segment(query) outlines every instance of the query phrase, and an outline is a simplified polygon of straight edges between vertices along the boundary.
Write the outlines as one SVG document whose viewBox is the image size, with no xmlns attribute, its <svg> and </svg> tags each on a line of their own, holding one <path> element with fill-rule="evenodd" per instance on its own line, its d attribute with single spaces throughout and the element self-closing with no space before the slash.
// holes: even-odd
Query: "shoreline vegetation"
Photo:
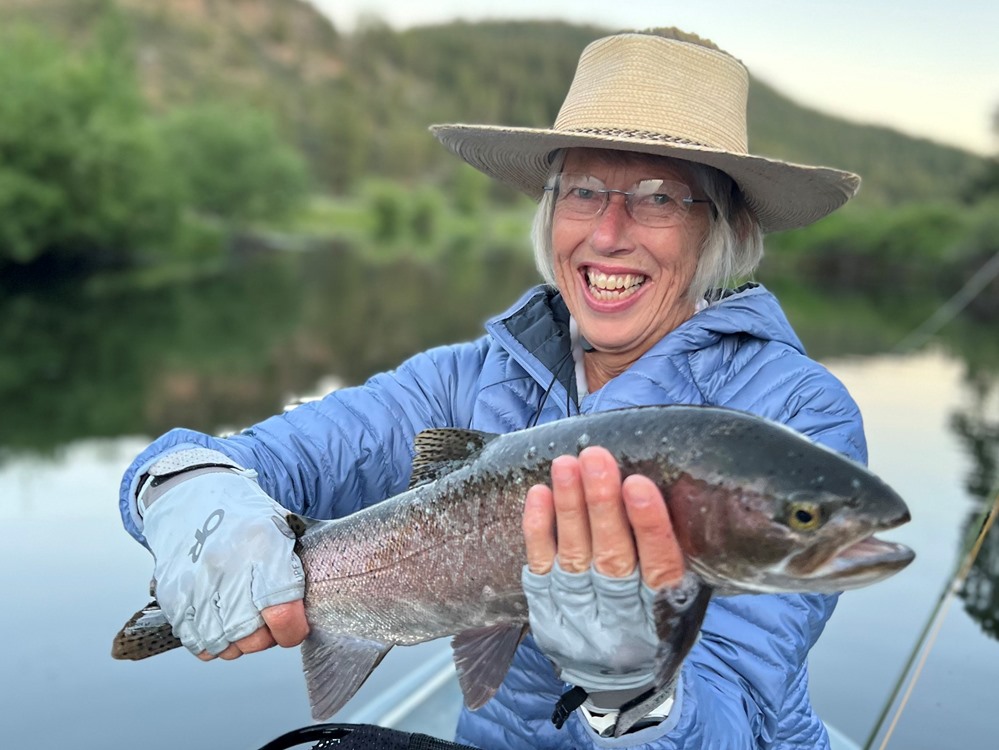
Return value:
<svg viewBox="0 0 999 750">
<path fill-rule="evenodd" d="M 300 249 L 330 241 L 348 241 L 376 260 L 409 254 L 432 263 L 458 246 L 476 254 L 526 246 L 532 203 L 449 156 L 425 130 L 430 123 L 459 120 L 549 126 L 581 47 L 607 30 L 552 22 L 459 22 L 395 32 L 373 17 L 348 36 L 303 0 L 280 0 L 254 5 L 166 0 L 153 6 L 136 0 L 0 0 L 0 122 L 0 295 L 78 279 L 98 286 L 135 280 L 140 284 L 213 272 L 249 246 Z M 820 284 L 829 289 L 877 295 L 921 287 L 936 295 L 952 291 L 999 249 L 999 156 L 988 159 L 881 128 L 851 123 L 798 106 L 758 80 L 751 81 L 750 137 L 757 149 L 774 157 L 850 168 L 865 177 L 861 193 L 849 206 L 811 227 L 770 237 L 763 275 Z M 999 316 L 999 293 L 984 293 L 969 312 L 989 321 Z"/>
</svg>

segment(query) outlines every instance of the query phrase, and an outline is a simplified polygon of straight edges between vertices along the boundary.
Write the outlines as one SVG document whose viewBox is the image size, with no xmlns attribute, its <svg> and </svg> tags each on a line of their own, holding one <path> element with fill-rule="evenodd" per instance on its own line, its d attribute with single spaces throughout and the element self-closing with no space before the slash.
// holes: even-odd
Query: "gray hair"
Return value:
<svg viewBox="0 0 999 750">
<path fill-rule="evenodd" d="M 687 291 L 687 299 L 693 304 L 707 297 L 711 290 L 723 288 L 735 280 L 748 278 L 753 274 L 763 257 L 763 234 L 758 221 L 735 182 L 724 172 L 706 165 L 657 156 L 691 180 L 693 188 L 710 199 L 715 209 L 711 213 L 708 230 L 700 247 L 697 268 Z M 553 192 L 545 190 L 534 216 L 531 235 L 537 269 L 547 284 L 556 287 L 552 242 L 552 231 L 555 197 Z M 554 154 L 548 176 L 549 180 L 562 171 L 565 160 L 565 149 Z M 650 155 L 615 152 L 623 160 L 637 157 L 646 158 Z M 711 295 L 707 302 L 715 301 L 718 295 Z"/>
</svg>

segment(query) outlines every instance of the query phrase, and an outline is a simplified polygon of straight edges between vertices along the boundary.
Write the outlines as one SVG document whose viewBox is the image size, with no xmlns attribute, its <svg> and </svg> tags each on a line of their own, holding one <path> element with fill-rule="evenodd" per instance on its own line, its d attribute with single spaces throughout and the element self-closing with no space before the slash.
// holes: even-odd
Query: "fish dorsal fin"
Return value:
<svg viewBox="0 0 999 750">
<path fill-rule="evenodd" d="M 314 626 L 303 643 L 301 653 L 313 718 L 318 721 L 323 721 L 338 711 L 356 692 L 390 649 L 392 645 L 351 636 L 340 636 L 327 633 Z"/>
<path fill-rule="evenodd" d="M 451 642 L 459 684 L 462 691 L 465 705 L 474 711 L 491 699 L 504 680 L 514 657 L 514 653 L 528 628 L 526 624 L 505 624 L 463 631 L 454 637 Z"/>
<path fill-rule="evenodd" d="M 435 428 L 422 431 L 416 435 L 414 441 L 415 453 L 410 484 L 411 488 L 436 480 L 460 468 L 475 456 L 486 444 L 497 436 L 492 433 L 460 428 Z"/>
</svg>

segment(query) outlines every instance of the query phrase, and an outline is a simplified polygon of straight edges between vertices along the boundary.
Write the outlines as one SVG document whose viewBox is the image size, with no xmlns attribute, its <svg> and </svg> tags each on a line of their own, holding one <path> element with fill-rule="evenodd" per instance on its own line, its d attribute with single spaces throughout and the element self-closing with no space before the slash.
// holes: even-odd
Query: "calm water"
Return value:
<svg viewBox="0 0 999 750">
<path fill-rule="evenodd" d="M 178 423 L 213 431 L 243 425 L 275 411 L 331 374 L 351 383 L 428 345 L 474 336 L 485 316 L 501 309 L 533 278 L 525 262 L 496 253 L 483 262 L 456 255 L 438 266 L 364 264 L 348 254 L 330 250 L 280 265 L 248 263 L 225 276 L 144 291 L 18 296 L 0 300 L 0 447 L 0 748 L 255 747 L 310 720 L 296 651 L 275 650 L 231 663 L 202 664 L 180 652 L 137 663 L 118 663 L 109 658 L 110 640 L 126 618 L 144 602 L 152 567 L 150 556 L 121 530 L 115 502 L 120 473 L 151 436 Z M 999 336 L 978 326 L 949 328 L 928 348 L 907 356 L 878 353 L 885 332 L 901 327 L 894 317 L 872 330 L 872 314 L 840 299 L 788 309 L 811 350 L 845 381 L 864 411 L 873 467 L 909 501 L 914 521 L 890 536 L 917 549 L 917 561 L 900 575 L 875 587 L 846 594 L 811 659 L 813 700 L 826 721 L 860 745 L 870 735 L 938 598 L 960 560 L 965 538 L 994 486 L 999 448 Z M 993 532 L 961 598 L 954 601 L 888 748 L 992 748 L 997 744 L 991 694 L 999 668 L 996 619 L 999 537 Z M 446 647 L 436 643 L 395 651 L 338 719 L 372 720 L 386 715 L 378 697 L 402 679 L 425 685 L 447 665 Z M 429 726 L 401 717 L 402 726 L 446 732 L 454 714 L 453 687 L 443 690 L 444 703 L 424 710 Z"/>
</svg>

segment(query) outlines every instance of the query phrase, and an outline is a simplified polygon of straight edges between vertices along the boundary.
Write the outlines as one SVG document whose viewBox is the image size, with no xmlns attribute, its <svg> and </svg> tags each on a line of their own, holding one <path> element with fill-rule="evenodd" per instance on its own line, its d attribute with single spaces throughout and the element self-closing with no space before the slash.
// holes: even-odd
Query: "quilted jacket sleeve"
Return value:
<svg viewBox="0 0 999 750">
<path fill-rule="evenodd" d="M 175 429 L 160 437 L 136 458 L 123 477 L 119 502 L 124 525 L 135 538 L 144 543 L 134 501 L 137 482 L 148 466 L 163 454 L 183 446 L 198 445 L 219 450 L 246 467 L 257 470 L 262 488 L 285 507 L 313 518 L 340 517 L 404 490 L 409 480 L 414 434 L 430 427 L 467 426 L 487 342 L 483 341 L 434 349 L 412 357 L 395 370 L 374 376 L 362 386 L 337 390 L 321 400 L 305 403 L 283 414 L 268 419 L 232 437 L 219 438 L 186 429 Z"/>
</svg>

